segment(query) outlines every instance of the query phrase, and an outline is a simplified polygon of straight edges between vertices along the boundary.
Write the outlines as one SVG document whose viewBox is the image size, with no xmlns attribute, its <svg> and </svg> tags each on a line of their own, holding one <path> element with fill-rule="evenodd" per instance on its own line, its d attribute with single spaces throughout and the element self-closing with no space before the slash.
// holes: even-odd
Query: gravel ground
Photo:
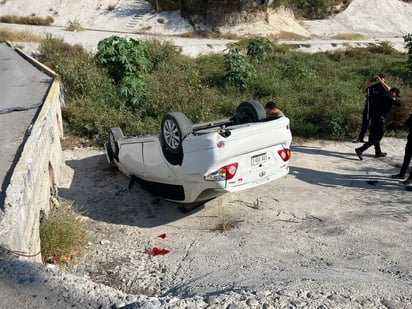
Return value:
<svg viewBox="0 0 412 309">
<path fill-rule="evenodd" d="M 66 271 L 43 270 L 53 277 L 52 285 L 63 281 L 66 287 L 63 292 L 57 292 L 57 299 L 64 304 L 86 304 L 90 307 L 145 308 L 409 308 L 412 301 L 412 266 L 410 262 L 412 231 L 410 192 L 405 190 L 404 185 L 390 178 L 390 174 L 397 172 L 402 159 L 405 140 L 385 137 L 382 148 L 389 153 L 388 157 L 375 159 L 372 151 L 360 162 L 352 150 L 358 145 L 348 142 L 308 142 L 293 146 L 290 174 L 282 179 L 251 190 L 225 195 L 184 214 L 176 205 L 156 198 L 135 185 L 131 190 L 127 189 L 130 180 L 114 168 L 109 166 L 101 149 L 85 148 L 65 151 L 66 164 L 60 196 L 75 202 L 75 206 L 81 211 L 92 236 L 85 256 L 80 259 L 75 267 Z M 154 256 L 148 254 L 155 247 L 169 250 L 169 254 Z"/>
<path fill-rule="evenodd" d="M 411 262 L 412 216 L 411 193 L 399 182 L 391 179 L 388 175 L 398 172 L 402 159 L 405 140 L 384 138 L 383 149 L 389 153 L 387 158 L 374 159 L 372 151 L 360 162 L 353 151 L 357 145 L 350 142 L 315 142 L 294 143 L 289 175 L 277 181 L 248 191 L 225 195 L 187 213 L 182 213 L 176 205 L 160 200 L 135 186 L 129 191 L 127 177 L 107 165 L 102 149 L 81 148 L 65 151 L 66 165 L 60 191 L 60 197 L 74 201 L 90 231 L 91 238 L 84 257 L 78 259 L 75 267 L 64 270 L 18 261 L 0 251 L 0 266 L 1 308 L 231 308 L 412 308 L 412 266 Z M 358 10 L 367 0 L 353 1 L 352 11 L 331 19 L 329 24 L 306 23 L 305 27 L 313 32 L 328 30 L 328 35 L 350 31 L 341 27 L 343 16 L 346 25 L 366 26 L 372 32 L 372 20 L 379 20 L 376 26 L 386 30 L 390 24 L 397 28 L 397 45 L 402 43 L 400 27 L 390 18 L 365 15 L 367 10 Z M 105 33 L 89 31 L 74 34 L 55 27 L 46 32 L 57 31 L 70 43 L 80 43 L 92 50 Z M 222 50 L 226 42 L 213 42 L 175 41 L 182 51 L 195 56 L 205 49 Z M 59 16 L 64 17 L 75 11 L 83 26 L 89 20 L 107 24 L 107 19 L 90 18 L 85 8 L 79 11 L 59 6 Z M 155 247 L 171 251 L 167 255 L 154 256 L 147 254 Z M 330 48 L 330 42 L 310 43 L 313 50 Z M 409 21 L 410 7 L 392 14 L 399 21 L 401 13 Z M 14 6 L 20 11 L 28 5 L 17 6 L 21 1 L 7 1 L 7 10 Z M 399 2 L 379 0 L 376 4 L 381 8 Z M 48 9 L 52 6 L 39 1 L 29 5 Z M 124 27 L 124 21 L 109 24 Z M 379 9 L 379 13 L 393 10 Z M 42 33 L 47 30 L 36 27 Z"/>
<path fill-rule="evenodd" d="M 156 198 L 136 185 L 128 190 L 129 179 L 107 163 L 102 149 L 82 148 L 64 151 L 66 162 L 59 194 L 63 198 L 74 201 L 75 207 L 81 211 L 91 237 L 84 256 L 77 259 L 74 268 L 61 270 L 10 259 L 3 253 L 0 257 L 0 275 L 4 297 L 0 309 L 15 306 L 23 308 L 248 308 L 412 308 L 412 266 L 410 262 L 412 231 L 410 194 L 400 182 L 391 179 L 389 175 L 397 172 L 402 159 L 405 139 L 384 138 L 383 149 L 388 152 L 388 157 L 375 159 L 371 150 L 361 162 L 354 153 L 355 143 L 316 141 L 292 145 L 293 155 L 288 176 L 269 184 L 234 194 L 227 194 L 185 214 L 174 204 Z M 169 254 L 154 256 L 148 254 L 155 247 L 169 250 Z"/>
</svg>

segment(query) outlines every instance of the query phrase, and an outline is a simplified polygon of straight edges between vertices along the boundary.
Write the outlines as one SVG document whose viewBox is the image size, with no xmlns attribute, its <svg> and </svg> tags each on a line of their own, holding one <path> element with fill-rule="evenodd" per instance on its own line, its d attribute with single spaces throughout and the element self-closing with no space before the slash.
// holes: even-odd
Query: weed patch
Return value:
<svg viewBox="0 0 412 309">
<path fill-rule="evenodd" d="M 79 32 L 84 31 L 84 29 L 81 25 L 79 21 L 75 20 L 73 21 L 69 21 L 65 29 L 66 31 Z"/>
<path fill-rule="evenodd" d="M 361 123 L 361 116 L 365 98 L 361 90 L 366 80 L 381 71 L 387 73 L 388 84 L 401 89 L 402 103 L 401 108 L 394 108 L 392 120 L 388 125 L 387 137 L 401 130 L 404 122 L 411 112 L 412 94 L 411 77 L 407 63 L 408 55 L 394 50 L 388 43 L 372 44 L 366 48 L 348 48 L 344 51 L 322 52 L 312 54 L 296 51 L 283 45 L 277 45 L 261 39 L 244 39 L 228 47 L 225 54 L 206 55 L 194 59 L 184 56 L 169 42 L 162 43 L 154 40 L 146 42 L 106 39 L 98 44 L 101 48 L 97 55 L 90 54 L 79 46 L 72 46 L 57 38 L 47 37 L 41 45 L 39 59 L 59 74 L 65 88 L 67 104 L 63 111 L 64 119 L 69 131 L 76 135 L 90 139 L 101 145 L 106 141 L 109 127 L 120 126 L 126 135 L 140 135 L 158 133 L 162 116 L 167 112 L 178 111 L 185 113 L 193 123 L 209 121 L 233 116 L 238 104 L 246 100 L 255 99 L 263 103 L 275 100 L 290 119 L 294 138 L 342 139 L 357 136 Z"/>
<path fill-rule="evenodd" d="M 34 42 L 38 43 L 42 42 L 43 39 L 39 36 L 27 31 L 14 31 L 6 29 L 1 29 L 0 32 L 0 42 L 7 42 L 5 41 L 14 42 Z"/>
<path fill-rule="evenodd" d="M 40 227 L 41 250 L 43 261 L 48 262 L 68 264 L 73 258 L 82 254 L 85 245 L 87 241 L 87 234 L 79 213 L 72 206 L 72 202 L 63 199 L 59 199 L 58 207 L 53 208 L 47 217 L 41 222 Z"/>
<path fill-rule="evenodd" d="M 343 40 L 364 40 L 365 38 L 365 36 L 361 34 L 357 33 L 340 33 L 342 34 L 338 34 L 333 37 L 334 39 Z"/>
<path fill-rule="evenodd" d="M 0 22 L 5 23 L 19 24 L 36 25 L 48 26 L 52 24 L 54 20 L 53 19 L 53 18 L 49 16 L 44 18 L 43 17 L 31 16 L 24 16 L 26 17 L 11 15 L 2 15 L 4 16 L 0 16 Z"/>
</svg>

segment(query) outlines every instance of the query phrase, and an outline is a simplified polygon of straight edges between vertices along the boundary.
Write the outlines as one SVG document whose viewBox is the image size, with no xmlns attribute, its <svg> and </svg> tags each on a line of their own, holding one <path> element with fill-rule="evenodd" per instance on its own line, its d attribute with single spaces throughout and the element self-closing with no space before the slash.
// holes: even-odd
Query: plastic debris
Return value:
<svg viewBox="0 0 412 309">
<path fill-rule="evenodd" d="M 24 278 L 19 280 L 19 284 L 32 283 L 36 281 L 37 280 L 33 277 L 29 277 L 31 278 Z"/>
<path fill-rule="evenodd" d="M 166 249 L 160 249 L 156 247 L 153 248 L 153 249 L 148 252 L 148 254 L 154 256 L 161 255 L 165 255 L 169 253 L 170 251 Z"/>
<path fill-rule="evenodd" d="M 67 264 L 72 260 L 72 256 L 69 255 L 65 256 L 64 257 L 63 255 L 59 257 L 55 256 L 47 257 L 45 260 L 46 263 L 55 264 L 63 263 Z"/>
<path fill-rule="evenodd" d="M 161 238 L 164 239 L 166 238 L 166 233 L 164 233 L 157 236 Z"/>
</svg>

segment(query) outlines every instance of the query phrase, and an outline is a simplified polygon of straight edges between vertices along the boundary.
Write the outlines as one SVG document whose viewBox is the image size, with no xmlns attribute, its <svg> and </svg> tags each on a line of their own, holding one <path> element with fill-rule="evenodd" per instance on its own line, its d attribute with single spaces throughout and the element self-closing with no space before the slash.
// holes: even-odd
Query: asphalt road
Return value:
<svg viewBox="0 0 412 309">
<path fill-rule="evenodd" d="M 5 193 L 15 164 L 18 159 L 23 147 L 27 131 L 30 127 L 46 93 L 53 79 L 42 72 L 20 55 L 12 48 L 6 44 L 0 44 L 0 92 L 1 96 L 0 105 L 0 178 L 1 182 L 0 195 L 0 202 L 1 208 L 3 208 Z"/>
</svg>

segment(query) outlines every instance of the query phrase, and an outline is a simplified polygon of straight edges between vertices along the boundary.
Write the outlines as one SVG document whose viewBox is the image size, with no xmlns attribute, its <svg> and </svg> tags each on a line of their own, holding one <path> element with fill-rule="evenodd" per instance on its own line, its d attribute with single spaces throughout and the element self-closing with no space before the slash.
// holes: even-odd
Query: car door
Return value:
<svg viewBox="0 0 412 309">
<path fill-rule="evenodd" d="M 143 160 L 145 175 L 147 179 L 156 182 L 169 183 L 173 183 L 176 179 L 176 178 L 163 156 L 161 150 L 159 143 L 155 141 L 145 141 L 143 144 Z"/>
</svg>

